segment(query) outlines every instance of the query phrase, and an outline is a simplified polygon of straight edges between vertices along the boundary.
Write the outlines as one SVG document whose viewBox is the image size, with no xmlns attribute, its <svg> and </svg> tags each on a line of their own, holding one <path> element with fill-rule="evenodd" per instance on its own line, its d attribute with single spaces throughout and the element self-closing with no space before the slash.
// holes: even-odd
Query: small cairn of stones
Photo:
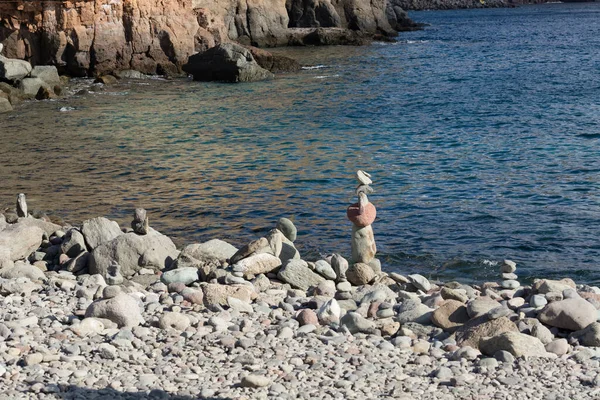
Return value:
<svg viewBox="0 0 600 400">
<path fill-rule="evenodd" d="M 132 223 L 131 221 L 131 226 L 134 232 L 139 235 L 144 235 L 148 234 L 149 230 L 149 222 L 146 210 L 142 208 L 137 208 L 134 212 L 134 217 Z"/>
<path fill-rule="evenodd" d="M 376 209 L 374 205 L 370 203 L 367 195 L 374 191 L 370 186 L 372 184 L 371 175 L 359 169 L 356 173 L 356 178 L 359 184 L 355 191 L 359 201 L 349 206 L 347 210 L 347 218 L 353 223 L 351 244 L 352 254 L 352 266 L 348 269 L 347 277 L 350 282 L 355 285 L 362 285 L 370 282 L 381 269 L 379 260 L 374 257 L 377 251 L 372 225 L 376 217 Z"/>
<path fill-rule="evenodd" d="M 501 287 L 505 289 L 516 289 L 520 287 L 520 283 L 517 279 L 519 277 L 515 274 L 516 270 L 516 262 L 509 260 L 504 260 L 504 261 L 500 268 L 501 276 L 502 278 Z"/>
<path fill-rule="evenodd" d="M 17 216 L 20 217 L 27 217 L 28 215 L 28 209 L 25 194 L 21 193 L 17 196 L 16 208 Z"/>
</svg>

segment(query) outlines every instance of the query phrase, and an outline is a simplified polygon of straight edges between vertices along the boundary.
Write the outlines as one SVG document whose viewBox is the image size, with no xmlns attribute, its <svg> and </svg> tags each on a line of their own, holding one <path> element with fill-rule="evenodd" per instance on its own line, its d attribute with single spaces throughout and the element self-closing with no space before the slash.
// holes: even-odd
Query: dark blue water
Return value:
<svg viewBox="0 0 600 400">
<path fill-rule="evenodd" d="M 600 4 L 556 4 L 507 9 L 412 12 L 413 19 L 430 24 L 424 31 L 401 34 L 398 44 L 378 44 L 361 48 L 348 47 L 279 49 L 313 68 L 262 83 L 242 85 L 207 84 L 181 80 L 126 83 L 102 93 L 22 106 L 16 113 L 0 116 L 3 137 L 0 146 L 0 204 L 11 205 L 17 192 L 27 192 L 31 208 L 40 208 L 74 222 L 96 215 L 107 215 L 126 225 L 133 207 L 148 208 L 152 224 L 182 244 L 219 237 L 240 245 L 262 234 L 282 216 L 293 218 L 299 230 L 298 246 L 307 259 L 334 251 L 349 256 L 350 223 L 345 219 L 345 209 L 354 199 L 354 171 L 362 168 L 373 175 L 375 193 L 369 197 L 379 210 L 374 227 L 383 269 L 466 281 L 498 278 L 494 262 L 507 258 L 517 261 L 523 278 L 569 276 L 583 282 L 600 283 L 600 181 Z M 74 107 L 73 111 L 59 112 L 60 107 Z"/>
</svg>

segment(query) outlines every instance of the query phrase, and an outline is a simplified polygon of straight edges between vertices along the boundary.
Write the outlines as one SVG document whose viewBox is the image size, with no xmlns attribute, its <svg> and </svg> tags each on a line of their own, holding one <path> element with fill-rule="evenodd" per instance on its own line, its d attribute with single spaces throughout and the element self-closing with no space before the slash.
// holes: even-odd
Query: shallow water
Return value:
<svg viewBox="0 0 600 400">
<path fill-rule="evenodd" d="M 186 80 L 129 82 L 102 92 L 22 106 L 16 113 L 0 115 L 0 205 L 13 205 L 16 193 L 26 192 L 31 208 L 40 208 L 74 223 L 93 216 L 106 215 L 127 226 L 134 206 L 148 208 L 152 226 L 174 237 L 180 244 L 220 237 L 239 245 L 264 233 L 283 215 L 294 220 L 299 230 L 298 246 L 307 258 L 336 251 L 349 256 L 350 223 L 345 219 L 345 207 L 355 201 L 353 171 L 362 168 L 373 175 L 375 193 L 369 197 L 379 210 L 374 229 L 384 269 L 463 281 L 493 279 L 497 277 L 495 262 L 507 257 L 518 262 L 522 277 L 570 276 L 586 282 L 599 283 L 600 156 L 600 3 L 556 4 L 507 9 L 414 12 L 413 19 L 431 24 L 424 31 L 401 34 L 398 44 L 377 44 L 361 48 L 347 47 L 280 49 L 312 68 L 262 83 L 235 85 L 191 82 Z"/>
</svg>

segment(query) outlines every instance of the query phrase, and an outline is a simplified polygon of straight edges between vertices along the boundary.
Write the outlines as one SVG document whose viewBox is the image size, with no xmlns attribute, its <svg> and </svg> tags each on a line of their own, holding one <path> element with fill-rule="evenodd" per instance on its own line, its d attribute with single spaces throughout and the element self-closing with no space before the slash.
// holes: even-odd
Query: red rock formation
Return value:
<svg viewBox="0 0 600 400">
<path fill-rule="evenodd" d="M 148 74 L 178 74 L 189 56 L 231 39 L 246 45 L 266 47 L 303 43 L 288 27 L 317 27 L 327 25 L 373 34 L 378 33 L 391 34 L 395 32 L 390 23 L 389 0 L 321 0 L 323 7 L 308 3 L 306 7 L 301 4 L 303 0 L 288 0 L 290 9 L 286 9 L 286 0 L 100 0 L 66 1 L 32 1 L 10 0 L 0 2 L 0 42 L 5 45 L 4 55 L 10 58 L 26 59 L 34 65 L 53 64 L 62 72 L 72 75 L 99 75 L 119 70 L 133 69 Z M 287 12 L 294 13 L 295 20 L 291 23 Z"/>
<path fill-rule="evenodd" d="M 74 2 L 34 2 L 0 3 L 0 39 L 5 45 L 5 56 L 29 60 L 34 64 L 54 64 L 73 75 L 100 74 L 120 69 L 134 69 L 146 73 L 177 73 L 191 54 L 195 53 L 195 38 L 200 28 L 190 0 L 97 0 Z"/>
</svg>

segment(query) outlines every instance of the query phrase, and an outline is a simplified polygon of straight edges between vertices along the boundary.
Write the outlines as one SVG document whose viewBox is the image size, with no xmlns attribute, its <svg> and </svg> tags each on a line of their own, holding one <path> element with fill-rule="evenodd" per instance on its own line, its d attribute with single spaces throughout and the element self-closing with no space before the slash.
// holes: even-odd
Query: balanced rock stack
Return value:
<svg viewBox="0 0 600 400">
<path fill-rule="evenodd" d="M 510 260 L 504 260 L 503 264 L 501 265 L 500 269 L 502 280 L 501 284 L 502 288 L 507 289 L 517 289 L 521 284 L 517 281 L 518 277 L 515 273 L 516 269 L 516 263 Z"/>
<path fill-rule="evenodd" d="M 356 173 L 356 178 L 359 183 L 356 192 L 359 201 L 349 206 L 347 210 L 347 217 L 353 223 L 351 244 L 352 254 L 352 266 L 348 269 L 347 274 L 348 281 L 355 285 L 363 285 L 372 281 L 380 270 L 380 263 L 375 257 L 377 249 L 376 247 L 372 225 L 376 217 L 376 207 L 369 201 L 367 194 L 374 192 L 370 186 L 372 182 L 369 174 L 359 169 Z"/>
</svg>

